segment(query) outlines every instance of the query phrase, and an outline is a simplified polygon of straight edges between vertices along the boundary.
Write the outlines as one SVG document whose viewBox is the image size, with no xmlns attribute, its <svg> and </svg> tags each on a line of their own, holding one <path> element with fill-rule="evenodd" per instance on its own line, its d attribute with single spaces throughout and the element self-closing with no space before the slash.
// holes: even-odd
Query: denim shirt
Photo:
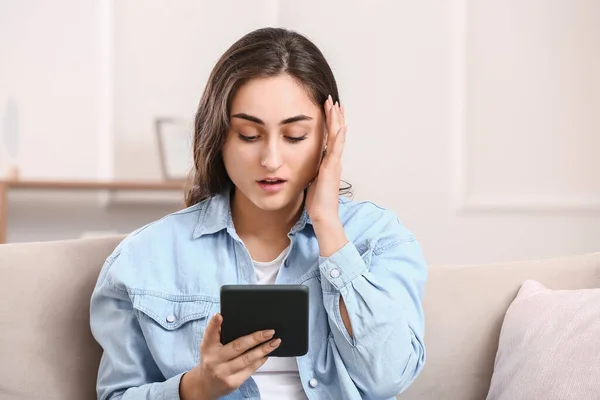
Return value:
<svg viewBox="0 0 600 400">
<path fill-rule="evenodd" d="M 339 215 L 349 242 L 329 258 L 320 257 L 317 238 L 305 209 L 289 233 L 291 248 L 277 278 L 277 283 L 307 285 L 309 289 L 309 352 L 296 359 L 302 384 L 309 399 L 391 399 L 408 387 L 423 368 L 425 357 L 422 298 L 427 272 L 420 246 L 413 235 L 394 214 L 370 202 L 356 202 L 339 197 Z M 179 399 L 179 385 L 182 375 L 199 364 L 201 343 L 208 319 L 220 310 L 219 295 L 222 284 L 255 284 L 256 278 L 250 254 L 235 231 L 231 216 L 229 194 L 215 196 L 150 224 L 128 235 L 105 261 L 91 298 L 91 331 L 103 350 L 97 380 L 98 399 Z M 250 378 L 234 392 L 222 398 L 228 400 L 261 398 L 256 383 Z M 344 299 L 354 335 L 349 334 L 342 320 L 339 304 L 340 296 Z"/>
</svg>

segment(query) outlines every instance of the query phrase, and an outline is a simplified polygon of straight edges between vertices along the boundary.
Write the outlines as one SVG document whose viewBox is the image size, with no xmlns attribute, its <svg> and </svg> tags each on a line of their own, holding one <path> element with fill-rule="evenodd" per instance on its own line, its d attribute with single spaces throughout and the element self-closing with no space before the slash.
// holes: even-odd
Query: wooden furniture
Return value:
<svg viewBox="0 0 600 400">
<path fill-rule="evenodd" d="M 12 190 L 30 190 L 63 191 L 101 190 L 110 191 L 183 191 L 186 182 L 180 181 L 80 181 L 58 180 L 0 180 L 0 244 L 5 243 L 7 235 L 6 236 L 8 212 L 8 193 Z"/>
</svg>

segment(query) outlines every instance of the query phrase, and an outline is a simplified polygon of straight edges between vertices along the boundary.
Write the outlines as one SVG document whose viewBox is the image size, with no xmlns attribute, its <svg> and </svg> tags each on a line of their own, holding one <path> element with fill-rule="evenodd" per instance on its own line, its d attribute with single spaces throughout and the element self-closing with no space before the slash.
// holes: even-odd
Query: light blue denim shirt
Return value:
<svg viewBox="0 0 600 400">
<path fill-rule="evenodd" d="M 91 331 L 104 351 L 99 367 L 97 389 L 98 399 L 179 399 L 179 385 L 182 374 L 195 367 L 200 362 L 200 345 L 208 319 L 220 310 L 219 299 L 220 287 L 225 284 L 246 284 L 256 282 L 253 264 L 248 251 L 236 233 L 231 217 L 229 195 L 218 195 L 181 211 L 169 215 L 134 232 L 124 239 L 106 260 L 91 298 Z M 340 197 L 339 214 L 350 242 L 329 258 L 320 257 L 317 239 L 306 210 L 288 234 L 291 240 L 291 249 L 277 277 L 277 283 L 308 285 L 310 296 L 310 336 L 308 354 L 297 359 L 301 380 L 308 399 L 391 399 L 409 386 L 423 368 L 425 357 L 422 298 L 427 272 L 420 245 L 394 214 L 368 202 L 356 202 Z M 256 383 L 251 378 L 224 399 L 260 399 Z M 351 337 L 343 324 L 339 306 L 340 295 L 344 300 L 354 332 Z"/>
</svg>

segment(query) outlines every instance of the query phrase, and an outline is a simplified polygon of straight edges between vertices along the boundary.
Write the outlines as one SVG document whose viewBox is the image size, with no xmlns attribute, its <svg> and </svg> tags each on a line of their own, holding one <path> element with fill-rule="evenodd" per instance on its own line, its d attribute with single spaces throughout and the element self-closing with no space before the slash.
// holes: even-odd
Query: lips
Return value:
<svg viewBox="0 0 600 400">
<path fill-rule="evenodd" d="M 265 184 L 276 184 L 283 183 L 286 181 L 282 179 L 263 179 L 265 180 L 261 180 L 258 182 Z"/>
<path fill-rule="evenodd" d="M 267 178 L 257 181 L 258 184 L 262 189 L 268 193 L 274 193 L 278 192 L 283 189 L 283 188 L 287 180 L 277 177 Z"/>
</svg>

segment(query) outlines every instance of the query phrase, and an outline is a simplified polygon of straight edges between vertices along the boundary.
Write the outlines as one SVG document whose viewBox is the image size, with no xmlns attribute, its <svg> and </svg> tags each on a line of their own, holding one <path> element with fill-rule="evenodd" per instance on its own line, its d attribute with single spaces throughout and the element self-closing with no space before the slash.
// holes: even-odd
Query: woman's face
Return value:
<svg viewBox="0 0 600 400">
<path fill-rule="evenodd" d="M 325 126 L 321 108 L 314 104 L 303 88 L 290 75 L 281 75 L 275 77 L 254 79 L 241 86 L 232 100 L 230 117 L 231 125 L 222 151 L 226 171 L 236 187 L 236 196 L 243 196 L 257 207 L 267 211 L 279 210 L 297 203 L 303 191 L 317 174 L 324 144 Z"/>
</svg>

